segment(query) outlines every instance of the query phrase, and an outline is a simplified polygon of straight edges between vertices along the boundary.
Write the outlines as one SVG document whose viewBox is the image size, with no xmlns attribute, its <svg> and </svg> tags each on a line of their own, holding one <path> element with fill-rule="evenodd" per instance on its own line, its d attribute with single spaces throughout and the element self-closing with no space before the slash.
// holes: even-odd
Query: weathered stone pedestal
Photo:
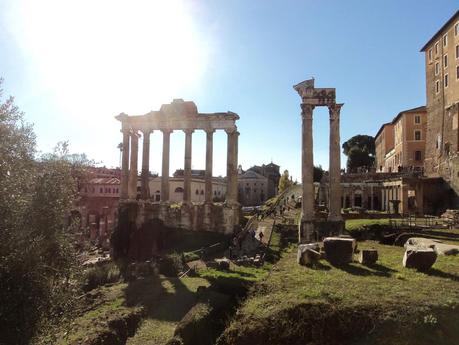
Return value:
<svg viewBox="0 0 459 345">
<path fill-rule="evenodd" d="M 234 231 L 235 226 L 239 224 L 240 220 L 241 209 L 239 205 L 233 204 L 235 205 L 227 205 L 223 207 L 223 225 L 224 233 L 227 234 L 232 234 Z"/>
<path fill-rule="evenodd" d="M 312 243 L 308 244 L 301 244 L 298 246 L 297 259 L 297 263 L 301 265 L 311 265 L 315 263 L 319 260 L 321 259 L 320 247 L 318 243 Z"/>
<path fill-rule="evenodd" d="M 338 236 L 343 234 L 345 222 L 342 220 L 331 221 L 333 220 L 329 220 L 322 222 L 322 227 L 323 231 L 319 231 L 319 237 L 332 236 Z"/>
<path fill-rule="evenodd" d="M 206 203 L 204 204 L 204 208 L 203 225 L 205 230 L 211 230 L 212 228 L 212 206 L 214 206 L 210 203 Z"/>
<path fill-rule="evenodd" d="M 162 220 L 166 223 L 168 223 L 169 220 L 168 220 L 170 204 L 167 202 L 162 202 L 160 203 L 159 218 Z"/>
<path fill-rule="evenodd" d="M 192 229 L 192 205 L 187 203 L 183 203 L 180 210 L 181 211 L 181 215 L 179 223 L 179 227 L 181 228 L 188 229 Z"/>
<path fill-rule="evenodd" d="M 334 265 L 342 265 L 347 264 L 353 261 L 353 255 L 355 250 L 356 244 L 356 240 L 351 238 L 329 237 L 323 240 L 325 254 L 328 261 Z"/>
<path fill-rule="evenodd" d="M 315 221 L 311 220 L 301 220 L 299 224 L 299 230 L 298 234 L 299 234 L 298 242 L 301 244 L 305 244 L 317 241 L 317 234 L 315 231 Z"/>
</svg>

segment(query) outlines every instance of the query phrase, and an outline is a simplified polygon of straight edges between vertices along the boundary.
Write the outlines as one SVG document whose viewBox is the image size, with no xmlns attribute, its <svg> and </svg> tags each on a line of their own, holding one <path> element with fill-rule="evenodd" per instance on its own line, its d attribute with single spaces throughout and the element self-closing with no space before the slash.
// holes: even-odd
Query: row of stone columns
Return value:
<svg viewBox="0 0 459 345">
<path fill-rule="evenodd" d="M 314 192 L 313 173 L 314 169 L 313 154 L 313 111 L 316 106 L 306 103 L 301 103 L 302 113 L 302 182 L 303 194 L 302 207 L 303 215 L 302 222 L 304 229 L 305 240 L 309 243 L 313 230 L 314 212 Z M 329 210 L 328 221 L 341 221 L 341 190 L 340 179 L 341 175 L 340 156 L 340 133 L 339 124 L 340 110 L 343 104 L 333 104 L 328 106 L 330 118 L 329 177 L 330 175 L 329 188 Z"/>
<path fill-rule="evenodd" d="M 394 212 L 395 211 L 393 205 L 391 205 L 391 201 L 395 200 L 400 201 L 400 186 L 398 185 L 394 185 L 392 186 L 387 186 L 383 187 L 382 192 L 382 207 L 384 211 Z M 408 196 L 407 193 L 407 189 L 406 191 L 406 200 Z"/>
<path fill-rule="evenodd" d="M 137 177 L 138 141 L 139 135 L 136 130 L 128 129 L 123 129 L 122 167 L 121 184 L 121 199 L 137 199 Z M 228 136 L 227 159 L 227 187 L 226 200 L 229 205 L 237 204 L 237 190 L 238 138 L 239 134 L 236 129 L 226 130 Z M 162 168 L 161 189 L 161 202 L 169 202 L 169 173 L 170 151 L 170 134 L 174 131 L 169 129 L 162 130 L 163 136 Z M 191 186 L 192 138 L 193 129 L 185 129 L 184 182 L 183 203 L 191 203 Z M 153 131 L 143 131 L 143 138 L 142 166 L 141 175 L 141 198 L 145 200 L 150 199 L 149 182 L 150 135 Z M 205 203 L 212 203 L 212 173 L 213 157 L 213 134 L 215 130 L 206 130 L 206 156 L 205 179 Z"/>
</svg>

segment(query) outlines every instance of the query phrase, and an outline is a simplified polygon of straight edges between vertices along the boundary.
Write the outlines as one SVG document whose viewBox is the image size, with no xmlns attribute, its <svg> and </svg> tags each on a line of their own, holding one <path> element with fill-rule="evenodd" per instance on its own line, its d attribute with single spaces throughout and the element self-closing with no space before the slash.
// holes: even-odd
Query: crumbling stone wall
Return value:
<svg viewBox="0 0 459 345">
<path fill-rule="evenodd" d="M 125 258 L 135 261 L 147 260 L 159 253 L 163 245 L 164 234 L 171 228 L 193 230 L 206 230 L 231 234 L 238 228 L 241 217 L 240 207 L 229 207 L 225 205 L 188 205 L 184 204 L 180 207 L 174 207 L 142 201 L 128 201 L 120 203 L 117 223 L 111 239 L 114 259 Z M 204 224 L 205 212 L 210 212 L 210 224 Z"/>
</svg>

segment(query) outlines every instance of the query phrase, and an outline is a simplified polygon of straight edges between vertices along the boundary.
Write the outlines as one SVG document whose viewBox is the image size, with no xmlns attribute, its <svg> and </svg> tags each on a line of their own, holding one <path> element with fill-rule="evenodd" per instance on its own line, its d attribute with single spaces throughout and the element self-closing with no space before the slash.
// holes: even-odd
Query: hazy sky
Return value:
<svg viewBox="0 0 459 345">
<path fill-rule="evenodd" d="M 458 0 L 394 0 L 272 1 L 236 0 L 178 1 L 0 0 L 0 76 L 4 77 L 5 94 L 15 96 L 17 105 L 25 112 L 27 121 L 34 123 L 40 151 L 50 151 L 58 141 L 69 140 L 72 152 L 83 152 L 105 166 L 118 166 L 119 152 L 116 147 L 121 140 L 120 125 L 113 117 L 120 113 L 143 114 L 177 98 L 195 101 L 200 112 L 232 111 L 239 114 L 239 162 L 244 168 L 272 161 L 289 170 L 295 178 L 301 175 L 301 134 L 300 99 L 291 86 L 314 75 L 317 87 L 337 87 L 337 101 L 345 103 L 341 113 L 341 142 L 356 134 L 375 134 L 382 123 L 389 121 L 400 111 L 425 104 L 424 55 L 418 51 L 458 8 Z M 314 162 L 328 168 L 328 111 L 316 109 L 314 119 Z M 226 134 L 217 131 L 214 141 L 214 173 L 224 175 L 226 171 Z M 171 171 L 183 167 L 184 133 L 174 132 L 171 138 Z M 205 133 L 195 132 L 193 139 L 193 169 L 205 168 Z M 151 139 L 151 171 L 161 171 L 161 133 L 154 133 Z"/>
</svg>

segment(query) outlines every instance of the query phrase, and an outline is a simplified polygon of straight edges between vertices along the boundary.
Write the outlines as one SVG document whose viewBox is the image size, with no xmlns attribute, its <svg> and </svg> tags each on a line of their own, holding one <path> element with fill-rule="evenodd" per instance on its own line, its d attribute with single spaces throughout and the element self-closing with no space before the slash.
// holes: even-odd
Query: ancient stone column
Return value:
<svg viewBox="0 0 459 345">
<path fill-rule="evenodd" d="M 131 146 L 130 165 L 129 184 L 129 188 L 128 193 L 129 199 L 136 199 L 137 195 L 137 187 L 138 165 L 138 135 L 136 130 L 131 135 Z"/>
<path fill-rule="evenodd" d="M 409 215 L 408 194 L 409 185 L 405 184 L 402 184 L 400 190 L 399 189 L 400 195 L 399 201 L 400 200 L 401 201 L 399 207 L 399 213 L 403 215 Z"/>
<path fill-rule="evenodd" d="M 340 156 L 341 152 L 340 139 L 340 110 L 343 104 L 334 104 L 329 106 L 330 124 L 329 153 L 329 184 L 330 188 L 329 209 L 328 221 L 342 221 L 341 210 L 341 175 Z"/>
<path fill-rule="evenodd" d="M 186 135 L 185 138 L 185 148 L 184 171 L 184 184 L 183 203 L 191 203 L 191 175 L 192 153 L 192 134 L 195 130 L 189 129 L 184 130 Z"/>
<path fill-rule="evenodd" d="M 226 130 L 227 136 L 227 183 L 226 202 L 228 205 L 232 205 L 237 204 L 237 161 L 238 141 L 238 137 L 239 133 L 234 129 Z"/>
<path fill-rule="evenodd" d="M 417 214 L 422 215 L 420 216 L 424 215 L 423 206 L 423 184 L 422 182 L 418 182 L 416 185 L 415 193 L 416 203 L 416 210 Z"/>
<path fill-rule="evenodd" d="M 232 175 L 231 186 L 234 203 L 234 204 L 238 204 L 238 138 L 240 134 L 237 130 L 233 135 L 233 147 L 234 145 L 233 152 L 234 150 L 233 159 L 233 166 Z"/>
<path fill-rule="evenodd" d="M 163 137 L 163 143 L 162 162 L 162 166 L 161 189 L 161 202 L 169 202 L 169 192 L 170 188 L 169 183 L 169 171 L 170 149 L 170 135 L 173 130 L 166 129 L 162 129 Z"/>
<path fill-rule="evenodd" d="M 213 164 L 213 134 L 215 130 L 206 130 L 206 150 L 205 185 L 205 203 L 212 203 L 212 186 Z"/>
<path fill-rule="evenodd" d="M 374 210 L 374 194 L 373 185 L 370 185 L 370 210 Z"/>
<path fill-rule="evenodd" d="M 151 133 L 149 129 L 144 131 L 143 147 L 142 161 L 141 182 L 141 196 L 144 201 L 150 198 L 149 177 L 149 170 L 150 148 L 150 135 Z"/>
<path fill-rule="evenodd" d="M 302 113 L 302 187 L 303 191 L 302 202 L 302 233 L 300 236 L 300 242 L 310 242 L 312 239 L 312 234 L 314 230 L 314 195 L 313 172 L 313 138 L 312 134 L 313 126 L 313 114 L 314 106 L 312 105 L 301 103 Z"/>
<path fill-rule="evenodd" d="M 120 199 L 128 199 L 128 192 L 129 170 L 129 155 L 130 145 L 129 138 L 130 134 L 128 129 L 122 129 L 123 136 L 122 151 L 121 182 Z"/>
</svg>

